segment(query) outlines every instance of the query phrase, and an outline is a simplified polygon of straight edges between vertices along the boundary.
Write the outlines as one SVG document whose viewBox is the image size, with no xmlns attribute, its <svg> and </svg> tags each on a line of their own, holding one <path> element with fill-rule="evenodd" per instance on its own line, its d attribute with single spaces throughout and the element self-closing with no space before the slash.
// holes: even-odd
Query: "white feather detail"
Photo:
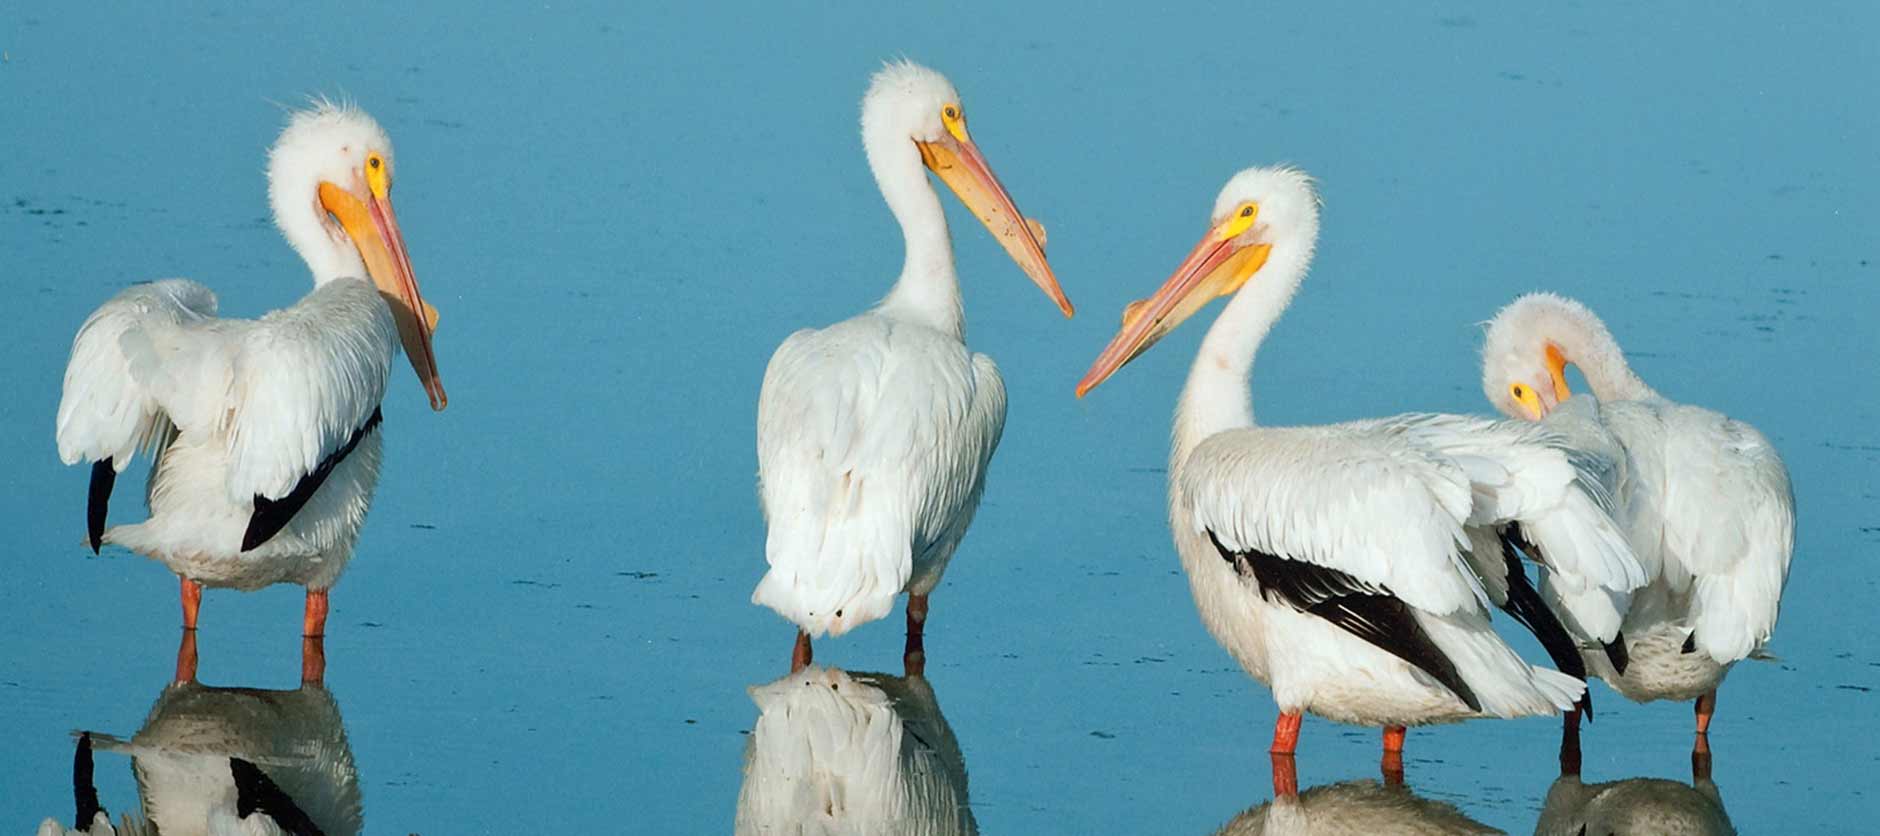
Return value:
<svg viewBox="0 0 1880 836">
<path fill-rule="evenodd" d="M 137 452 L 163 440 L 170 422 L 160 401 L 161 387 L 145 384 L 165 362 L 155 354 L 154 340 L 213 321 L 218 306 L 214 294 L 204 286 L 185 279 L 170 279 L 127 287 L 92 313 L 76 333 L 66 371 L 55 432 L 61 458 L 66 464 L 111 459 L 121 472 Z"/>
<path fill-rule="evenodd" d="M 964 534 L 983 490 L 985 469 L 999 441 L 1005 418 L 1004 385 L 991 361 L 932 329 L 872 312 L 824 329 L 799 331 L 781 345 L 768 367 L 757 413 L 760 494 L 769 528 L 765 552 L 770 568 L 754 592 L 752 601 L 772 608 L 813 635 L 836 634 L 888 614 L 895 596 L 926 570 L 937 583 L 938 571 Z"/>
</svg>

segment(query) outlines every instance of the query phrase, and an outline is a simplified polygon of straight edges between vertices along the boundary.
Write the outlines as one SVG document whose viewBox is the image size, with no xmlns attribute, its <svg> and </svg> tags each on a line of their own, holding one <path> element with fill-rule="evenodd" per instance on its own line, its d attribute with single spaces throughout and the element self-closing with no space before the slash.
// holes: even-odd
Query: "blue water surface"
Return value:
<svg viewBox="0 0 1880 836">
<path fill-rule="evenodd" d="M 1128 301 L 1150 293 L 1199 236 L 1217 188 L 1240 167 L 1290 161 L 1320 179 L 1325 225 L 1313 274 L 1261 354 L 1253 394 L 1265 422 L 1320 422 L 1414 410 L 1481 411 L 1476 325 L 1518 292 L 1546 287 L 1579 297 L 1603 314 L 1654 387 L 1756 423 L 1788 458 L 1800 511 L 1800 537 L 1772 662 L 1739 665 L 1723 689 L 1712 741 L 1720 799 L 1741 832 L 1849 831 L 1873 812 L 1880 652 L 1874 650 L 1880 398 L 1871 318 L 1880 307 L 1879 5 L 1850 3 L 1241 3 L 1172 8 L 1105 3 L 735 4 L 0 4 L 0 392 L 0 519 L 7 533 L 0 629 L 0 825 L 17 833 L 71 810 L 72 730 L 134 734 L 172 677 L 179 638 L 175 578 L 157 562 L 82 547 L 86 472 L 60 464 L 51 435 L 66 351 L 85 314 L 128 282 L 184 274 L 217 290 L 225 315 L 254 316 L 299 298 L 309 280 L 268 219 L 263 158 L 289 107 L 318 92 L 357 100 L 395 137 L 400 218 L 425 295 L 443 312 L 436 346 L 451 409 L 435 415 L 401 363 L 385 404 L 386 471 L 354 564 L 333 593 L 326 684 L 344 719 L 369 833 L 512 833 L 535 827 L 674 834 L 731 830 L 756 706 L 747 691 L 785 673 L 793 629 L 747 599 L 764 566 L 753 447 L 755 400 L 769 352 L 791 331 L 852 316 L 884 293 L 900 264 L 900 239 L 862 160 L 855 117 L 867 77 L 885 59 L 908 55 L 948 73 L 972 111 L 975 137 L 1023 209 L 1049 225 L 1051 261 L 1081 314 L 1067 323 L 950 197 L 972 345 L 1002 363 L 1010 417 L 978 519 L 932 604 L 927 677 L 970 776 L 971 815 L 985 833 L 1207 833 L 1272 796 L 1266 753 L 1274 704 L 1201 629 L 1167 535 L 1164 488 L 1168 419 L 1202 326 L 1178 332 L 1082 402 L 1070 393 Z M 1493 828 L 1533 831 L 1555 770 L 1556 721 L 1538 718 L 1413 731 L 1407 751 L 1409 788 Z M 200 679 L 212 685 L 292 690 L 298 683 L 300 590 L 282 586 L 251 594 L 210 591 L 202 611 Z M 1585 779 L 1690 778 L 1688 704 L 1633 705 L 1597 684 Z M 1302 788 L 1376 776 L 1377 732 L 1308 720 L 1298 763 Z M 899 615 L 818 646 L 818 663 L 899 673 Z M 113 812 L 136 811 L 138 791 L 125 757 L 99 753 L 97 787 Z M 135 514 L 141 468 L 121 482 L 114 518 Z"/>
</svg>

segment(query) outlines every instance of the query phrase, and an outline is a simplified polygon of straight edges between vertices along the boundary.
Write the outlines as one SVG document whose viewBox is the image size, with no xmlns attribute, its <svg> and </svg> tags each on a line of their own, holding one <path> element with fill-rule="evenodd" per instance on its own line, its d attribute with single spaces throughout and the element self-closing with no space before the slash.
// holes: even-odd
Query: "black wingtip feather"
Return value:
<svg viewBox="0 0 1880 836">
<path fill-rule="evenodd" d="M 302 477 L 288 494 L 279 499 L 269 499 L 258 494 L 253 499 L 254 509 L 243 536 L 241 552 L 246 553 L 266 543 L 281 531 L 313 496 L 341 461 L 354 450 L 362 438 L 382 422 L 382 411 L 376 408 L 366 423 L 354 432 L 345 445 L 326 458 L 310 473 Z"/>
<path fill-rule="evenodd" d="M 95 786 L 92 741 L 89 732 L 83 732 L 80 737 L 74 754 L 73 779 L 76 822 L 74 828 L 82 831 L 88 829 L 97 814 L 104 811 Z"/>
<path fill-rule="evenodd" d="M 1317 617 L 1407 662 L 1453 692 L 1471 711 L 1482 711 L 1478 698 L 1463 680 L 1455 666 L 1416 620 L 1408 605 L 1381 586 L 1372 585 L 1337 570 L 1255 550 L 1236 552 L 1225 547 L 1211 530 L 1209 536 L 1221 556 L 1243 574 L 1251 573 L 1265 598 Z"/>
<path fill-rule="evenodd" d="M 1604 643 L 1603 647 L 1609 661 L 1617 673 L 1623 675 L 1629 663 L 1629 653 L 1625 645 L 1625 638 L 1623 632 L 1615 633 L 1613 641 Z"/>
<path fill-rule="evenodd" d="M 1535 549 L 1521 534 L 1518 526 L 1511 525 L 1498 532 L 1508 576 L 1508 603 L 1502 608 L 1525 626 L 1538 639 L 1558 670 L 1585 682 L 1587 671 L 1577 643 L 1528 580 L 1518 554 L 1519 549 Z M 1594 717 L 1590 689 L 1583 693 L 1576 705 L 1577 710 L 1590 722 Z"/>
<path fill-rule="evenodd" d="M 95 555 L 100 552 L 110 498 L 117 474 L 112 457 L 93 463 L 88 494 L 87 523 L 89 543 Z"/>
<path fill-rule="evenodd" d="M 1686 639 L 1681 648 L 1681 654 L 1688 654 L 1695 653 L 1697 649 L 1694 630 Z"/>
<path fill-rule="evenodd" d="M 254 764 L 239 757 L 230 757 L 230 769 L 237 791 L 237 816 L 243 820 L 258 812 L 269 817 L 289 836 L 325 836 L 306 813 L 260 769 Z"/>
</svg>

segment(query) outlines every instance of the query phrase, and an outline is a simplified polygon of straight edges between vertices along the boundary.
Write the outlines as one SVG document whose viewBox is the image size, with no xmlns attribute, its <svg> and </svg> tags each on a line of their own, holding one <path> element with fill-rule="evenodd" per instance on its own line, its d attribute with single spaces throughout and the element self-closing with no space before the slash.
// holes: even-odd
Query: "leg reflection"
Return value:
<svg viewBox="0 0 1880 836">
<path fill-rule="evenodd" d="M 791 671 L 793 673 L 803 670 L 813 661 L 813 650 L 810 638 L 806 632 L 799 630 L 796 638 L 792 656 Z"/>
<path fill-rule="evenodd" d="M 197 628 L 198 619 L 203 589 L 201 585 L 185 577 L 179 577 L 180 583 L 180 597 L 183 615 L 183 629 L 192 631 Z"/>
<path fill-rule="evenodd" d="M 198 665 L 197 632 L 193 629 L 185 629 L 177 652 L 174 682 L 180 684 L 196 680 Z"/>
<path fill-rule="evenodd" d="M 302 684 L 323 685 L 326 662 L 323 645 L 323 637 L 303 637 L 302 650 Z"/>
<path fill-rule="evenodd" d="M 1274 798 L 1296 798 L 1299 792 L 1295 758 L 1292 754 L 1274 753 L 1270 755 Z"/>
</svg>

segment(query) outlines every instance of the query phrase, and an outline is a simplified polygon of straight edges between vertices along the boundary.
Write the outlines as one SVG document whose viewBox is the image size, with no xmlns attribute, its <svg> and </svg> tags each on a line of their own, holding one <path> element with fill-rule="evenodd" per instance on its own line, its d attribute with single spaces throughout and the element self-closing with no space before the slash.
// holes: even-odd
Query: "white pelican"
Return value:
<svg viewBox="0 0 1880 836">
<path fill-rule="evenodd" d="M 1621 448 L 1627 475 L 1619 497 L 1622 521 L 1650 581 L 1633 599 L 1612 654 L 1588 653 L 1588 668 L 1635 701 L 1695 699 L 1696 732 L 1706 734 L 1715 706 L 1717 687 L 1733 663 L 1758 654 L 1773 633 L 1795 539 L 1793 497 L 1786 467 L 1767 439 L 1753 427 L 1709 410 L 1668 400 L 1651 389 L 1631 369 L 1615 339 L 1600 319 L 1579 302 L 1538 292 L 1518 298 L 1496 314 L 1485 334 L 1483 380 L 1486 396 L 1503 414 L 1551 423 L 1573 400 L 1564 369 L 1577 365 L 1598 402 L 1585 408 Z"/>
<path fill-rule="evenodd" d="M 749 691 L 761 712 L 747 744 L 735 826 L 737 834 L 921 834 L 925 836 L 962 836 L 979 832 L 969 803 L 966 767 L 958 742 L 940 710 L 931 685 L 910 665 L 907 677 L 848 672 L 812 665 Z"/>
<path fill-rule="evenodd" d="M 1304 710 L 1341 722 L 1383 726 L 1387 770 L 1400 765 L 1404 726 L 1487 716 L 1514 717 L 1568 709 L 1585 692 L 1582 680 L 1525 663 L 1490 627 L 1487 596 L 1469 562 L 1470 528 L 1518 523 L 1551 548 L 1549 559 L 1578 582 L 1619 590 L 1642 582 L 1642 574 L 1576 463 L 1539 427 L 1455 416 L 1419 415 L 1316 427 L 1257 428 L 1250 403 L 1249 376 L 1256 351 L 1308 270 L 1318 232 L 1318 198 L 1307 175 L 1289 168 L 1252 168 L 1233 177 L 1218 195 L 1208 233 L 1152 298 L 1128 306 L 1121 329 L 1076 388 L 1080 397 L 1217 296 L 1234 294 L 1203 342 L 1177 409 L 1170 469 L 1170 514 L 1175 543 L 1205 626 L 1251 675 L 1269 685 L 1282 712 L 1276 724 L 1273 752 L 1292 753 Z"/>
<path fill-rule="evenodd" d="M 770 607 L 799 627 L 792 668 L 809 663 L 812 637 L 840 634 L 888 614 L 898 593 L 909 592 L 907 654 L 920 654 L 928 599 L 971 521 L 983 491 L 985 470 L 1002 433 L 1007 408 L 1003 383 L 992 359 L 966 349 L 960 295 L 943 208 L 922 169 L 932 169 L 991 231 L 1021 268 L 1070 316 L 1073 310 L 1046 261 L 1039 230 L 1023 218 L 968 134 L 964 109 L 953 86 L 939 72 L 901 61 L 876 72 L 862 104 L 862 134 L 870 168 L 906 239 L 902 275 L 882 303 L 866 313 L 823 329 L 798 331 L 785 340 L 769 362 L 759 400 L 757 436 L 760 494 L 768 528 L 766 556 L 770 568 L 754 591 L 753 602 Z"/>
<path fill-rule="evenodd" d="M 295 304 L 256 320 L 217 319 L 215 296 L 204 286 L 180 278 L 130 286 L 91 314 L 74 339 L 57 420 L 57 444 L 65 463 L 93 462 L 87 525 L 91 548 L 113 543 L 162 561 L 180 576 L 185 629 L 194 629 L 203 585 L 251 590 L 279 582 L 306 586 L 304 635 L 323 636 L 329 592 L 348 562 L 377 482 L 380 462 L 379 410 L 392 359 L 401 343 L 437 411 L 446 404 L 430 342 L 436 314 L 420 296 L 389 196 L 395 166 L 390 138 L 369 116 L 356 108 L 320 102 L 293 116 L 269 154 L 269 194 L 276 226 L 311 269 L 315 289 Z M 141 449 L 156 455 L 147 497 L 151 515 L 142 523 L 105 528 L 106 507 L 115 478 Z"/>
</svg>

